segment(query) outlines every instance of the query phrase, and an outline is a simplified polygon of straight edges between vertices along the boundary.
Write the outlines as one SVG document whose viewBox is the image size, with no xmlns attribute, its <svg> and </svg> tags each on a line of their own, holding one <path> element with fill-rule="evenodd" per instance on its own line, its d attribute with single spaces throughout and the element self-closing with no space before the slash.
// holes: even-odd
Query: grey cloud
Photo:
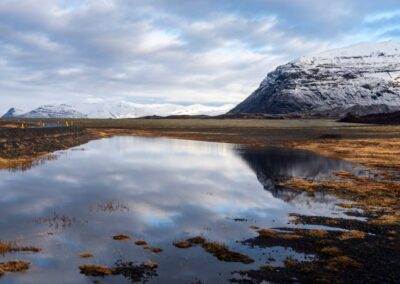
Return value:
<svg viewBox="0 0 400 284">
<path fill-rule="evenodd" d="M 355 0 L 319 1 L 315 0 L 227 1 L 140 0 L 132 1 L 125 0 L 101 1 L 97 0 L 75 1 L 29 0 L 17 1 L 5 0 L 0 2 L 0 95 L 3 99 L 0 104 L 1 111 L 14 104 L 25 105 L 60 102 L 83 99 L 89 97 L 119 97 L 138 102 L 190 102 L 215 103 L 238 102 L 249 94 L 267 73 L 279 64 L 313 51 L 353 43 L 349 39 L 354 35 L 377 34 L 377 38 L 397 38 L 398 34 L 394 26 L 398 22 L 397 18 L 365 23 L 366 17 L 398 8 L 398 1 L 386 0 L 378 2 Z"/>
</svg>

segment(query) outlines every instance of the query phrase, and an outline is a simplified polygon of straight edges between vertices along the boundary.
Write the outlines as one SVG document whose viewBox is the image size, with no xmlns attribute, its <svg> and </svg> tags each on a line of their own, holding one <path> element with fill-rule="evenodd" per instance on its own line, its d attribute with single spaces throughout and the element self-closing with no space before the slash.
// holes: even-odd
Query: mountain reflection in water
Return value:
<svg viewBox="0 0 400 284">
<path fill-rule="evenodd" d="M 261 250 L 244 246 L 236 241 L 254 236 L 254 232 L 248 226 L 256 224 L 262 227 L 278 227 L 287 225 L 289 212 L 296 212 L 309 215 L 342 215 L 341 209 L 335 206 L 337 200 L 331 196 L 318 196 L 294 195 L 275 186 L 276 181 L 282 178 L 295 177 L 320 178 L 329 175 L 332 171 L 352 169 L 352 163 L 321 157 L 308 152 L 271 148 L 263 149 L 240 147 L 235 145 L 156 138 L 126 137 L 115 137 L 91 142 L 83 146 L 85 151 L 68 150 L 56 153 L 58 159 L 46 161 L 24 171 L 0 171 L 0 231 L 1 239 L 44 248 L 42 252 L 35 254 L 17 253 L 0 256 L 0 262 L 16 258 L 31 261 L 33 265 L 28 272 L 20 274 L 7 273 L 1 280 L 7 283 L 59 283 L 62 275 L 62 283 L 92 283 L 93 279 L 79 273 L 78 266 L 89 262 L 111 266 L 120 259 L 139 263 L 151 260 L 158 263 L 157 276 L 148 280 L 152 283 L 191 283 L 198 280 L 208 283 L 223 283 L 232 277 L 232 271 L 255 268 L 266 263 L 266 258 L 273 256 L 278 266 L 288 256 L 299 258 L 306 257 L 289 249 L 277 248 Z M 224 243 L 233 250 L 247 255 L 255 260 L 254 264 L 231 263 L 222 262 L 198 247 L 183 250 L 173 247 L 172 242 L 199 235 L 209 240 Z M 163 248 L 163 253 L 155 254 L 129 241 L 119 242 L 112 239 L 115 234 L 127 234 L 134 240 L 143 239 L 152 246 Z M 129 283 L 128 279 L 118 276 L 106 278 L 106 283 Z M 96 256 L 92 259 L 86 260 L 78 258 L 81 251 L 89 251 Z"/>
<path fill-rule="evenodd" d="M 342 160 L 323 157 L 308 151 L 280 148 L 240 148 L 235 151 L 255 173 L 259 181 L 267 191 L 271 192 L 274 197 L 279 198 L 287 202 L 298 203 L 309 203 L 311 207 L 310 198 L 315 202 L 323 203 L 325 202 L 329 203 L 332 199 L 336 200 L 332 196 L 320 193 L 315 193 L 311 196 L 306 193 L 302 193 L 291 190 L 287 190 L 277 185 L 284 180 L 294 178 L 301 178 L 309 180 L 321 180 L 332 176 L 333 172 L 342 170 L 347 171 L 354 171 L 355 164 Z"/>
</svg>

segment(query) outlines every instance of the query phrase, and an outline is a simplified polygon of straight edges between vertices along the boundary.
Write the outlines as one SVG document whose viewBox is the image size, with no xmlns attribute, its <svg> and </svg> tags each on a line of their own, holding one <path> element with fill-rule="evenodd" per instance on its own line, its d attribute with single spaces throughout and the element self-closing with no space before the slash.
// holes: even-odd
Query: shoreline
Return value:
<svg viewBox="0 0 400 284">
<path fill-rule="evenodd" d="M 357 124 L 339 123 L 329 120 L 300 120 L 296 119 L 279 121 L 273 120 L 246 120 L 242 119 L 212 120 L 187 119 L 183 120 L 171 119 L 137 119 L 133 120 L 72 120 L 74 127 L 36 128 L 21 129 L 15 128 L 0 128 L 0 169 L 4 169 L 9 164 L 15 165 L 20 162 L 33 160 L 56 151 L 67 149 L 84 144 L 93 140 L 118 136 L 162 137 L 176 139 L 223 143 L 260 147 L 274 146 L 312 151 L 320 155 L 355 162 L 370 168 L 389 168 L 396 169 L 400 168 L 400 151 L 395 150 L 400 144 L 400 126 L 362 125 Z M 362 150 L 362 155 L 356 155 L 354 149 Z M 10 124 L 14 123 L 13 119 L 5 121 Z M 56 122 L 53 118 L 47 122 Z M 30 120 L 34 123 L 38 120 Z"/>
</svg>

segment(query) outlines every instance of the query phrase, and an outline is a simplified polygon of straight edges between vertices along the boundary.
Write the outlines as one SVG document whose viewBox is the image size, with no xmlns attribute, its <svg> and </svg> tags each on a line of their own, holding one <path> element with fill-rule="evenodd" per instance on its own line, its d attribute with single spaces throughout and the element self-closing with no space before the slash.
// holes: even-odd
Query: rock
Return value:
<svg viewBox="0 0 400 284">
<path fill-rule="evenodd" d="M 390 41 L 374 44 L 360 44 L 321 53 L 311 56 L 303 57 L 278 67 L 264 79 L 258 89 L 253 92 L 249 97 L 229 112 L 233 114 L 242 113 L 285 114 L 292 113 L 326 116 L 343 116 L 349 112 L 359 115 L 374 113 L 385 113 L 400 110 L 400 42 Z"/>
</svg>

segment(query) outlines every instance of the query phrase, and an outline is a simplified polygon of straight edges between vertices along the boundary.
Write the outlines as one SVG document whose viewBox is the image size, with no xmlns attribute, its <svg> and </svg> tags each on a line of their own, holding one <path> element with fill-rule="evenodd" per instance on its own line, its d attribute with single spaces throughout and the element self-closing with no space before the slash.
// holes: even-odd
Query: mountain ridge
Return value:
<svg viewBox="0 0 400 284">
<path fill-rule="evenodd" d="M 100 101 L 98 102 L 88 102 L 77 105 L 60 104 L 58 105 L 44 105 L 27 112 L 17 109 L 13 107 L 2 116 L 2 118 L 115 118 L 134 118 L 150 116 L 191 115 L 218 115 L 223 114 L 230 110 L 234 106 L 229 104 L 221 106 L 209 106 L 197 104 L 185 106 L 170 104 L 138 104 L 122 101 Z"/>
<path fill-rule="evenodd" d="M 251 113 L 284 114 L 293 113 L 314 114 L 318 113 L 325 116 L 331 116 L 335 114 L 342 116 L 355 107 L 361 115 L 375 111 L 383 112 L 400 110 L 400 42 L 394 41 L 388 41 L 374 44 L 365 43 L 319 53 L 313 56 L 304 56 L 277 67 L 274 71 L 270 72 L 257 89 L 247 98 L 230 111 L 230 113 Z"/>
</svg>

